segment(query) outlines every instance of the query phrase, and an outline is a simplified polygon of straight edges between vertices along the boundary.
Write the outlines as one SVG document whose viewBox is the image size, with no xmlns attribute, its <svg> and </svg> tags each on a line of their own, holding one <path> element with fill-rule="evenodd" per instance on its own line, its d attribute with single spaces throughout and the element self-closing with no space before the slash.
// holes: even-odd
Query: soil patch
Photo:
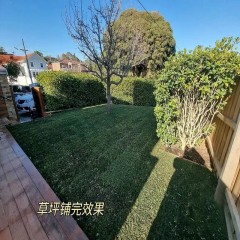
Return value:
<svg viewBox="0 0 240 240">
<path fill-rule="evenodd" d="M 210 158 L 205 141 L 201 141 L 203 142 L 198 146 L 194 148 L 188 149 L 183 152 L 177 145 L 173 145 L 170 147 L 163 147 L 163 149 L 176 155 L 180 157 L 182 157 L 194 162 L 205 166 L 210 169 L 212 169 L 211 161 Z"/>
</svg>

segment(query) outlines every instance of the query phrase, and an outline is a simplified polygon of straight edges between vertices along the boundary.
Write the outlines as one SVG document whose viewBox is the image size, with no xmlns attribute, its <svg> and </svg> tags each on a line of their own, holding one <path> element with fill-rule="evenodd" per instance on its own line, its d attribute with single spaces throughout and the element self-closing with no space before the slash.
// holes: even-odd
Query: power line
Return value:
<svg viewBox="0 0 240 240">
<path fill-rule="evenodd" d="M 137 0 L 138 2 L 142 7 L 145 11 L 151 15 L 148 11 L 140 1 L 141 0 Z"/>
<path fill-rule="evenodd" d="M 156 19 L 154 19 L 150 12 L 147 10 L 141 2 L 142 1 L 138 0 L 137 1 L 145 11 L 147 14 L 148 12 L 148 14 L 155 23 L 160 27 L 161 27 L 157 21 L 156 23 Z M 176 44 L 176 48 L 180 51 L 180 50 L 177 46 Z"/>
<path fill-rule="evenodd" d="M 138 2 L 145 11 L 145 12 L 149 13 L 148 14 L 157 25 L 158 23 L 157 24 L 156 19 L 154 19 L 152 15 L 150 13 L 144 6 L 141 2 L 140 0 L 137 0 Z M 160 25 L 159 24 L 159 26 L 160 26 Z"/>
<path fill-rule="evenodd" d="M 15 47 L 15 49 L 23 51 L 25 55 L 26 59 L 27 67 L 30 79 L 32 84 L 33 84 L 32 76 L 30 71 L 28 59 L 26 52 L 29 50 L 26 50 L 24 42 L 24 41 L 22 38 L 23 49 L 19 49 Z"/>
</svg>

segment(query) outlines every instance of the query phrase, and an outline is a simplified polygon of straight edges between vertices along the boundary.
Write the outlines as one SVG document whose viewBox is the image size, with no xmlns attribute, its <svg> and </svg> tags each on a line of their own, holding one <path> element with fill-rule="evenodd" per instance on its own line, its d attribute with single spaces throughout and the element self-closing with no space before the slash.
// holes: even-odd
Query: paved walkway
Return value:
<svg viewBox="0 0 240 240">
<path fill-rule="evenodd" d="M 45 201 L 48 202 L 61 202 L 29 159 L 5 127 L 0 124 L 0 206 L 0 239 L 3 240 L 13 239 L 20 240 L 25 240 L 32 239 L 37 240 L 54 239 L 58 240 L 63 239 L 75 239 L 84 240 L 88 239 L 84 233 L 71 216 L 64 216 L 49 214 L 40 215 L 36 213 L 39 209 L 39 202 Z"/>
</svg>

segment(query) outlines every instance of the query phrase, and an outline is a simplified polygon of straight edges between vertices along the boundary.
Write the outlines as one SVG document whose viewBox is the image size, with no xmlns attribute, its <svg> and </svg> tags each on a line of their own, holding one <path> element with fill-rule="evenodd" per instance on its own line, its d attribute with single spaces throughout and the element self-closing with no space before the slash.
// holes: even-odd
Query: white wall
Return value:
<svg viewBox="0 0 240 240">
<path fill-rule="evenodd" d="M 17 80 L 17 84 L 27 86 L 25 85 L 29 85 L 29 84 L 26 77 L 24 76 L 18 76 Z"/>
<path fill-rule="evenodd" d="M 33 83 L 37 83 L 36 76 L 39 73 L 43 71 L 47 70 L 47 62 L 41 57 L 37 54 L 34 53 L 32 56 L 28 57 L 29 67 L 32 77 Z M 24 68 L 25 76 L 20 75 L 17 79 L 19 85 L 27 85 L 31 84 L 31 79 L 30 79 L 28 70 L 26 60 L 25 60 L 21 62 L 20 63 L 21 67 L 23 67 Z M 33 64 L 33 66 L 31 66 L 31 61 Z M 43 67 L 41 67 L 41 62 L 43 65 Z M 35 72 L 35 77 L 34 75 Z"/>
</svg>

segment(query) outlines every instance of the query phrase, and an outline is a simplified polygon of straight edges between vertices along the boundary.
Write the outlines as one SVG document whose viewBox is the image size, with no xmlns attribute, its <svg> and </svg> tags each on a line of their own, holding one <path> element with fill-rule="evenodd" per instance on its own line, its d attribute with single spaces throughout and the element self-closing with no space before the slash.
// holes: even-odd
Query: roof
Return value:
<svg viewBox="0 0 240 240">
<path fill-rule="evenodd" d="M 11 61 L 16 62 L 21 61 L 23 57 L 21 56 L 16 56 L 12 54 L 0 54 L 0 64 L 5 64 Z"/>
<path fill-rule="evenodd" d="M 7 63 L 12 61 L 14 62 L 18 62 L 26 60 L 26 57 L 24 56 L 18 56 L 11 54 L 0 54 L 0 64 L 7 64 Z M 29 53 L 31 54 L 27 54 L 28 59 L 29 58 L 33 56 L 34 55 L 38 55 L 40 57 L 46 62 L 44 58 L 40 56 L 36 53 Z"/>
<path fill-rule="evenodd" d="M 42 58 L 43 58 L 45 62 L 45 59 L 36 53 L 29 53 L 31 54 L 27 54 L 28 59 L 29 58 L 33 56 L 33 55 L 37 55 Z M 26 57 L 24 56 L 19 56 L 19 60 L 17 61 L 22 61 L 26 60 Z"/>
</svg>

